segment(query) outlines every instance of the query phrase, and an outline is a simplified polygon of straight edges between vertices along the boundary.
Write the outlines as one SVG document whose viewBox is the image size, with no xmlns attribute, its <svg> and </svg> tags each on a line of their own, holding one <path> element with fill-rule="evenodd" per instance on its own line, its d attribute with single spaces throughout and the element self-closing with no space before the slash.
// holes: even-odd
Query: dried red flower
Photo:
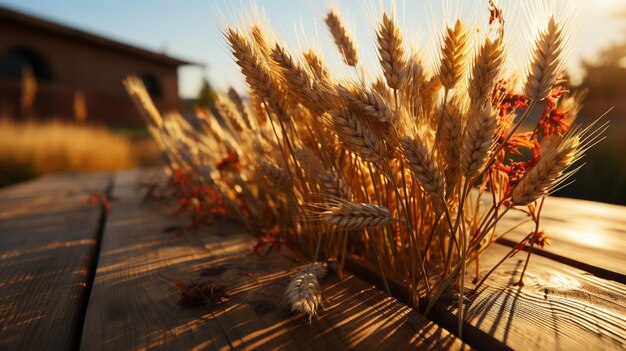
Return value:
<svg viewBox="0 0 626 351">
<path fill-rule="evenodd" d="M 550 238 L 543 230 L 538 232 L 537 232 L 535 236 L 535 244 L 542 248 L 546 247 L 545 246 L 550 244 Z"/>
<path fill-rule="evenodd" d="M 514 188 L 525 174 L 526 170 L 534 166 L 539 160 L 541 156 L 541 147 L 536 139 L 531 139 L 532 135 L 531 133 L 518 133 L 513 135 L 505 145 L 496 165 L 495 169 L 505 175 L 508 180 L 505 190 L 505 197 L 509 196 Z M 505 155 L 516 155 L 521 157 L 525 155 L 521 151 L 521 147 L 530 150 L 530 159 L 523 161 L 514 161 L 511 159 L 505 160 Z"/>
<path fill-rule="evenodd" d="M 493 22 L 497 21 L 502 25 L 504 25 L 504 19 L 502 13 L 502 9 L 497 7 L 494 0 L 489 0 L 488 3 L 488 8 L 490 13 L 489 24 L 490 26 Z"/>
<path fill-rule="evenodd" d="M 237 153 L 231 150 L 229 150 L 226 157 L 219 162 L 216 166 L 216 167 L 220 172 L 222 171 L 226 171 L 228 170 L 236 172 L 240 171 L 241 167 L 241 165 L 239 161 L 239 158 Z"/>
<path fill-rule="evenodd" d="M 536 232 L 534 241 L 536 245 L 542 248 L 546 247 L 545 246 L 550 244 L 550 237 L 544 232 L 546 231 L 541 230 L 541 231 Z M 528 237 L 524 240 L 520 242 L 515 246 L 513 255 L 514 255 L 523 250 L 530 241 L 532 237 L 533 232 L 531 232 Z"/>
<path fill-rule="evenodd" d="M 528 107 L 528 98 L 524 95 L 518 94 L 514 94 L 512 90 L 509 89 L 507 80 L 501 80 L 496 83 L 492 95 L 492 101 L 499 109 L 499 116 L 502 117 L 515 112 L 518 109 L 522 109 Z"/>
<path fill-rule="evenodd" d="M 97 207 L 101 205 L 103 209 L 105 214 L 109 214 L 111 207 L 109 196 L 100 192 L 95 192 L 89 195 L 88 202 L 93 208 Z"/>
<path fill-rule="evenodd" d="M 280 249 L 283 245 L 296 254 L 298 260 L 302 259 L 305 257 L 297 245 L 295 237 L 296 237 L 294 230 L 286 230 L 277 225 L 268 230 L 258 225 L 253 225 L 253 228 L 258 239 L 253 248 L 253 254 L 264 256 L 268 255 L 273 249 Z"/>
<path fill-rule="evenodd" d="M 181 291 L 180 297 L 178 302 L 179 304 L 187 307 L 198 306 L 213 306 L 228 301 L 230 297 L 226 291 L 226 287 L 222 285 L 214 285 L 210 279 L 204 282 L 197 282 L 193 281 L 186 283 L 180 280 L 176 280 L 175 284 Z"/>
<path fill-rule="evenodd" d="M 240 271 L 240 274 L 243 275 L 247 276 L 254 279 L 258 282 L 258 278 L 254 275 L 251 273 L 244 271 Z"/>
<path fill-rule="evenodd" d="M 538 123 L 536 131 L 540 132 L 542 136 L 555 135 L 562 135 L 569 130 L 570 125 L 567 121 L 567 118 L 570 111 L 558 108 L 558 103 L 561 97 L 568 91 L 563 88 L 558 86 L 551 90 L 550 94 L 546 99 L 546 106 Z"/>
</svg>

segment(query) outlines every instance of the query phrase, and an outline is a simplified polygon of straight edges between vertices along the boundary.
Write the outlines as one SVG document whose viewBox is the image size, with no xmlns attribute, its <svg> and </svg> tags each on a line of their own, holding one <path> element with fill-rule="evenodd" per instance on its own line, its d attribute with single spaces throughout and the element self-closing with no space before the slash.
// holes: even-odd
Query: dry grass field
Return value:
<svg viewBox="0 0 626 351">
<path fill-rule="evenodd" d="M 17 123 L 8 119 L 0 120 L 0 186 L 48 173 L 63 171 L 103 171 L 124 169 L 135 165 L 131 143 L 126 137 L 112 133 L 105 128 L 81 125 L 58 121 Z"/>
</svg>

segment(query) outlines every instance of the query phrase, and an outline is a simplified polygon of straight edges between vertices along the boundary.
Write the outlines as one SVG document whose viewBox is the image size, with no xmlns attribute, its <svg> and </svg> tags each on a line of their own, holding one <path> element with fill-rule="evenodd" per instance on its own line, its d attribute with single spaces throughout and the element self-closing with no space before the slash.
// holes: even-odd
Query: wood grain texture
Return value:
<svg viewBox="0 0 626 351">
<path fill-rule="evenodd" d="M 552 258 L 591 272 L 597 275 L 626 284 L 626 207 L 573 199 L 550 197 L 546 199 L 542 213 L 540 229 L 544 230 L 551 239 L 551 244 L 542 249 L 537 249 L 538 254 L 544 252 Z M 534 223 L 529 221 L 504 237 L 510 241 L 500 241 L 505 244 L 512 245 L 521 240 L 527 235 L 534 230 Z M 521 222 L 526 218 L 525 214 L 511 210 L 503 219 L 499 225 L 499 230 L 505 230 Z"/>
<path fill-rule="evenodd" d="M 459 349 L 463 345 L 446 331 L 372 286 L 352 276 L 347 276 L 341 281 L 332 275 L 323 280 L 324 307 L 310 325 L 305 316 L 289 314 L 284 303 L 283 293 L 289 278 L 298 266 L 286 250 L 275 251 L 265 258 L 250 254 L 255 239 L 235 224 L 223 223 L 177 237 L 170 231 L 185 224 L 184 218 L 171 216 L 156 204 L 141 204 L 142 195 L 134 190 L 137 173 L 125 173 L 117 176 L 114 194 L 120 200 L 113 206 L 104 234 L 101 254 L 84 326 L 81 348 L 85 350 L 116 349 L 209 349 L 213 350 L 244 349 L 332 350 L 339 349 Z M 187 281 L 210 277 L 215 283 L 227 285 L 232 300 L 209 309 L 205 307 L 186 308 L 177 304 L 179 290 L 173 285 L 176 279 Z M 255 279 L 241 272 L 253 273 Z"/>
<path fill-rule="evenodd" d="M 111 176 L 100 174 L 66 174 L 46 177 L 34 181 L 5 188 L 0 191 L 0 350 L 66 350 L 75 345 L 80 330 L 86 302 L 90 269 L 94 264 L 96 256 L 95 252 L 102 209 L 88 204 L 89 195 L 94 192 L 105 192 Z"/>
<path fill-rule="evenodd" d="M 543 257 L 533 256 L 524 280 L 525 286 L 521 287 L 514 285 L 518 280 L 524 263 L 525 253 L 519 253 L 502 265 L 487 281 L 479 293 L 466 308 L 467 325 L 476 328 L 501 341 L 504 345 L 513 349 L 544 350 L 622 350 L 626 348 L 626 287 L 616 282 L 599 278 L 577 269 Z M 494 243 L 481 258 L 481 274 L 485 274 L 511 248 Z M 468 274 L 468 286 L 472 286 L 469 282 L 474 273 L 472 268 Z M 446 310 L 457 315 L 454 306 Z M 452 319 L 451 328 L 456 327 L 456 321 Z M 442 318 L 430 315 L 437 322 Z"/>
</svg>

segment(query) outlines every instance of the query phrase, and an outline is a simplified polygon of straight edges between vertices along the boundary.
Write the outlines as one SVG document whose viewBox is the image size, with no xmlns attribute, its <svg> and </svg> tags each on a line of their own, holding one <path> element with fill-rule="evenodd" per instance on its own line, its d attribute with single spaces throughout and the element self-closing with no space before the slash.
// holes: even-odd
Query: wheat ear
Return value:
<svg viewBox="0 0 626 351">
<path fill-rule="evenodd" d="M 323 61 L 321 57 L 311 48 L 302 54 L 310 69 L 313 73 L 316 78 L 323 81 L 330 81 L 330 74 Z"/>
<path fill-rule="evenodd" d="M 502 66 L 504 59 L 504 53 L 502 41 L 502 37 L 500 36 L 494 40 L 486 39 L 484 43 L 480 48 L 474 60 L 472 68 L 471 75 L 469 82 L 468 94 L 473 106 L 481 106 L 487 102 Z"/>
<path fill-rule="evenodd" d="M 243 120 L 235 104 L 229 99 L 226 99 L 223 95 L 218 95 L 215 104 L 216 109 L 229 127 L 233 135 L 237 135 L 241 133 L 243 129 Z"/>
<path fill-rule="evenodd" d="M 387 155 L 387 150 L 386 146 L 379 136 L 355 114 L 349 111 L 337 110 L 332 110 L 326 119 L 337 135 L 338 139 L 346 148 L 360 156 L 363 160 L 371 162 L 378 162 L 384 159 Z"/>
<path fill-rule="evenodd" d="M 257 173 L 266 179 L 271 184 L 275 186 L 278 190 L 290 192 L 292 191 L 292 185 L 289 177 L 286 172 L 270 162 L 265 160 L 263 160 L 257 165 L 256 169 Z"/>
<path fill-rule="evenodd" d="M 356 66 L 358 59 L 357 50 L 351 38 L 337 13 L 331 9 L 327 14 L 325 21 L 333 37 L 335 43 L 342 55 L 344 62 L 349 66 Z"/>
<path fill-rule="evenodd" d="M 342 177 L 333 171 L 327 171 L 319 176 L 319 178 L 322 188 L 327 195 L 332 197 L 332 198 L 345 200 L 349 202 L 353 202 L 353 197 L 352 192 L 349 186 Z"/>
<path fill-rule="evenodd" d="M 246 110 L 245 106 L 241 97 L 233 87 L 229 87 L 227 95 L 230 99 L 235 105 L 247 129 L 252 129 L 252 127 L 249 116 Z"/>
<path fill-rule="evenodd" d="M 535 166 L 529 169 L 512 192 L 512 204 L 516 206 L 526 205 L 548 194 L 555 184 L 559 184 L 565 170 L 580 157 L 579 146 L 580 140 L 578 135 L 566 136 L 553 135 L 545 138 L 543 143 L 548 144 L 542 152 L 542 156 Z"/>
<path fill-rule="evenodd" d="M 491 108 L 491 104 L 487 103 L 480 111 L 471 113 L 468 119 L 464 134 L 463 143 L 463 148 L 461 154 L 461 170 L 464 176 L 468 179 L 472 179 L 480 174 L 488 159 L 493 148 L 496 134 L 498 130 L 498 121 L 496 111 Z"/>
<path fill-rule="evenodd" d="M 370 88 L 389 103 L 393 102 L 393 97 L 392 93 L 387 84 L 383 78 L 378 78 L 371 84 Z"/>
<path fill-rule="evenodd" d="M 420 90 L 427 80 L 424 66 L 418 54 L 412 53 L 406 61 L 403 75 L 402 76 L 402 89 L 407 97 L 409 102 L 413 102 L 419 95 Z"/>
<path fill-rule="evenodd" d="M 275 113 L 281 120 L 286 121 L 290 120 L 286 106 L 287 101 L 279 84 L 270 74 L 269 70 L 260 62 L 258 57 L 250 42 L 237 29 L 229 28 L 226 33 L 227 38 L 231 46 L 233 55 L 243 74 L 247 82 L 255 93 L 266 103 L 271 107 L 271 112 Z"/>
<path fill-rule="evenodd" d="M 402 77 L 405 66 L 404 50 L 402 46 L 402 41 L 398 26 L 393 16 L 389 17 L 386 12 L 384 14 L 377 33 L 378 48 L 381 66 L 388 85 L 392 89 L 399 89 L 402 81 Z"/>
<path fill-rule="evenodd" d="M 316 315 L 318 307 L 322 303 L 322 299 L 320 281 L 327 273 L 327 267 L 318 261 L 304 266 L 297 271 L 290 280 L 285 293 L 285 297 L 292 312 L 303 312 L 307 314 L 310 320 Z"/>
<path fill-rule="evenodd" d="M 324 173 L 324 167 L 321 161 L 309 148 L 303 146 L 299 146 L 294 148 L 293 152 L 296 159 L 297 159 L 300 166 L 307 176 L 308 179 L 312 182 L 316 182 L 320 176 L 320 175 Z"/>
<path fill-rule="evenodd" d="M 276 44 L 272 52 L 272 58 L 282 71 L 284 78 L 284 84 L 289 87 L 288 94 L 307 108 L 317 114 L 321 114 L 332 108 L 334 99 L 328 92 L 328 88 L 317 83 L 301 65 L 297 64 L 281 45 Z"/>
<path fill-rule="evenodd" d="M 562 65 L 561 56 L 563 49 L 562 27 L 556 22 L 554 17 L 551 17 L 545 30 L 540 33 L 539 37 L 536 41 L 529 69 L 524 88 L 524 92 L 530 99 L 538 101 L 546 98 L 559 76 L 560 70 Z"/>
<path fill-rule="evenodd" d="M 378 226 L 388 223 L 392 218 L 389 210 L 385 207 L 373 204 L 361 203 L 355 203 L 343 202 L 336 206 L 332 206 L 329 210 L 322 213 L 322 219 L 326 222 L 342 229 L 355 230 Z"/>
<path fill-rule="evenodd" d="M 446 194 L 449 198 L 453 194 L 460 180 L 460 158 L 463 139 L 463 116 L 461 111 L 456 102 L 452 102 L 445 106 L 441 128 L 441 136 L 440 140 L 439 151 L 445 167 L 444 171 L 446 187 Z"/>
<path fill-rule="evenodd" d="M 374 91 L 367 90 L 363 88 L 356 87 L 354 90 L 350 90 L 340 85 L 337 89 L 338 93 L 347 101 L 350 108 L 354 112 L 368 117 L 381 122 L 386 122 L 390 120 L 393 112 L 387 101 Z"/>
<path fill-rule="evenodd" d="M 259 26 L 254 23 L 251 28 L 250 33 L 255 44 L 255 47 L 260 54 L 265 58 L 269 58 L 271 50 L 269 45 L 265 39 L 263 32 Z"/>
<path fill-rule="evenodd" d="M 423 141 L 411 138 L 403 138 L 400 143 L 404 158 L 407 162 L 409 168 L 414 176 L 415 176 L 426 193 L 437 199 L 443 199 L 445 188 L 444 176 L 436 160 L 432 158 L 433 154 L 429 152 L 430 148 L 425 145 Z"/>
<path fill-rule="evenodd" d="M 131 97 L 135 105 L 147 122 L 159 129 L 163 127 L 163 118 L 154 104 L 141 79 L 135 76 L 130 76 L 124 79 L 123 84 Z"/>
<path fill-rule="evenodd" d="M 441 50 L 441 60 L 439 70 L 439 79 L 443 87 L 448 90 L 453 89 L 463 77 L 467 61 L 467 53 L 468 35 L 461 21 L 456 20 L 454 27 L 447 27 L 446 34 Z"/>
<path fill-rule="evenodd" d="M 257 123 L 260 127 L 264 126 L 267 119 L 267 112 L 264 106 L 261 98 L 253 90 L 249 90 L 249 102 Z"/>
</svg>

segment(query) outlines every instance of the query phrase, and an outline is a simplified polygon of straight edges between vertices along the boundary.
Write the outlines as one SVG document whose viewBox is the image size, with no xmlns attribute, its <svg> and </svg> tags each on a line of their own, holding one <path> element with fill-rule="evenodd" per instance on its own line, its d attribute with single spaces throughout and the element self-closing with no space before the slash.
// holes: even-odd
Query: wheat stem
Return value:
<svg viewBox="0 0 626 351">
<path fill-rule="evenodd" d="M 539 230 L 541 214 L 542 209 L 544 204 L 545 198 L 540 199 L 540 204 L 537 211 L 535 215 L 535 230 L 534 230 L 530 240 L 531 244 L 520 278 L 517 285 L 522 286 L 524 285 L 523 280 L 530 258 L 532 254 L 535 242 L 536 237 Z"/>
</svg>

